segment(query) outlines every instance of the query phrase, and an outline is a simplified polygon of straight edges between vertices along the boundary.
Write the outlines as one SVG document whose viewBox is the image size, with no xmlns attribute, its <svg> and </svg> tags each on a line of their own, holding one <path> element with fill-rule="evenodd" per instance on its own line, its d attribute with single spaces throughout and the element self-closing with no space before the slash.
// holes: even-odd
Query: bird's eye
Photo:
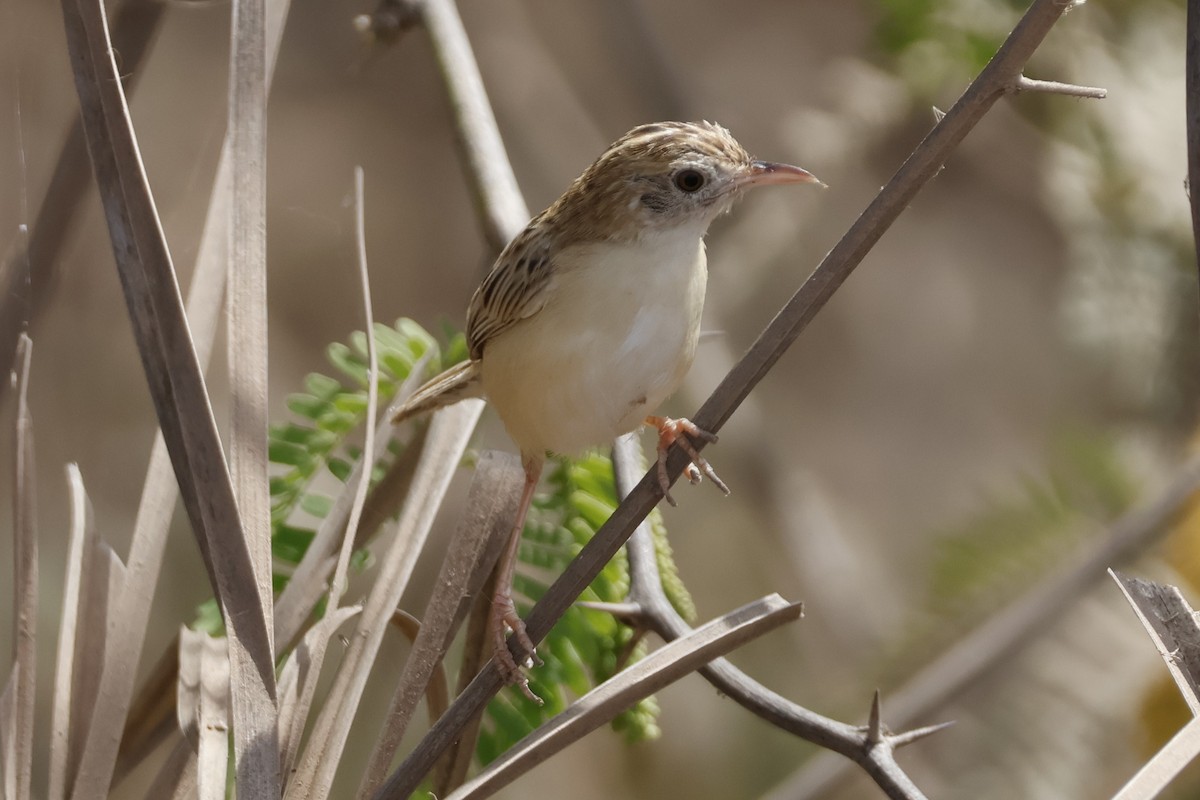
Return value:
<svg viewBox="0 0 1200 800">
<path fill-rule="evenodd" d="M 702 188 L 706 181 L 705 175 L 698 170 L 689 168 L 682 170 L 675 175 L 674 182 L 677 187 L 684 192 L 689 193 L 693 193 Z"/>
</svg>

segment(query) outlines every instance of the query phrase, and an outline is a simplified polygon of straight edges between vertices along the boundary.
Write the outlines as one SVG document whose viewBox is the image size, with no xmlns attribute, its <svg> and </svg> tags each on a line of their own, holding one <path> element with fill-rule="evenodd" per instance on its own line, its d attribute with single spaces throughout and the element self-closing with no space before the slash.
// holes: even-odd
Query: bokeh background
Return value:
<svg viewBox="0 0 1200 800">
<path fill-rule="evenodd" d="M 678 489 L 679 508 L 664 510 L 678 561 L 704 619 L 771 591 L 806 602 L 806 619 L 738 651 L 733 660 L 783 695 L 837 718 L 861 724 L 876 686 L 886 699 L 959 636 L 1075 556 L 1124 509 L 1152 498 L 1188 450 L 1195 426 L 1197 285 L 1185 190 L 1183 0 L 1095 0 L 1069 14 L 1048 37 L 1027 75 L 1107 87 L 1105 101 L 1022 95 L 999 102 L 736 415 L 708 453 L 734 491 L 729 499 L 708 487 Z M 613 139 L 637 123 L 674 118 L 719 120 L 759 157 L 801 164 L 829 183 L 829 190 L 773 190 L 752 195 L 710 232 L 709 336 L 670 413 L 691 413 L 826 252 L 990 55 L 1024 7 L 1008 0 L 710 1 L 461 0 L 460 6 L 520 184 L 532 209 L 544 208 Z M 274 419 L 287 418 L 284 400 L 310 370 L 328 371 L 324 347 L 362 328 L 350 202 L 353 165 L 365 168 L 368 251 L 377 320 L 409 316 L 433 331 L 462 326 L 467 301 L 490 262 L 456 153 L 446 100 L 426 36 L 417 29 L 390 46 L 367 46 L 350 24 L 367 3 L 294 4 L 271 97 L 269 129 L 270 370 Z M 901 761 L 931 797 L 1080 798 L 1110 795 L 1181 722 L 1158 655 L 1112 584 L 1098 578 L 1093 591 L 1057 611 L 1055 624 L 926 721 L 958 720 L 956 729 L 906 750 Z M 94 191 L 35 302 L 32 390 L 42 545 L 41 664 L 52 664 L 67 519 L 64 464 L 79 463 L 104 537 L 125 552 L 155 424 Z M 522 779 L 502 797 L 796 797 L 789 783 L 815 749 L 765 725 L 693 677 L 660 694 L 662 740 L 632 747 L 601 731 Z M 133 118 L 177 269 L 189 276 L 225 124 L 229 5 L 220 2 L 171 2 L 132 101 Z M 7 0 L 0 7 L 0 245 L 15 246 L 40 201 L 76 102 L 57 4 Z M 183 515 L 174 527 L 143 661 L 155 658 L 210 591 Z M 1200 603 L 1192 526 L 1182 524 L 1131 570 L 1177 582 Z M 403 651 L 381 657 L 359 728 L 369 737 Z M 9 582 L 11 458 L 2 459 L 0 550 Z M 226 413 L 223 344 L 219 340 L 209 383 L 221 420 Z M 438 561 L 435 546 L 404 606 L 418 612 Z M 479 448 L 512 446 L 489 411 L 476 441 Z M 443 543 L 470 476 L 464 469 L 440 519 Z M 878 791 L 858 777 L 834 796 L 875 797 Z M 50 672 L 40 679 L 39 732 L 46 733 Z M 368 750 L 351 742 L 345 771 L 355 774 Z M 0 653 L 12 646 L 8 623 L 0 627 Z M 5 391 L 0 418 L 11 419 L 13 397 Z"/>
</svg>

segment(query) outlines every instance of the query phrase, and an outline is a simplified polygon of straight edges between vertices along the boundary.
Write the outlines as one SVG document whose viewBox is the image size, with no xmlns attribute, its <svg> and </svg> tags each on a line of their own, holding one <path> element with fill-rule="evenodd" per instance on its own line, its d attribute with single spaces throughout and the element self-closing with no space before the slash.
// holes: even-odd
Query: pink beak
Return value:
<svg viewBox="0 0 1200 800">
<path fill-rule="evenodd" d="M 806 183 L 819 185 L 825 189 L 826 185 L 811 173 L 801 168 L 787 164 L 758 161 L 754 161 L 748 171 L 737 182 L 744 187 L 777 184 Z"/>
</svg>

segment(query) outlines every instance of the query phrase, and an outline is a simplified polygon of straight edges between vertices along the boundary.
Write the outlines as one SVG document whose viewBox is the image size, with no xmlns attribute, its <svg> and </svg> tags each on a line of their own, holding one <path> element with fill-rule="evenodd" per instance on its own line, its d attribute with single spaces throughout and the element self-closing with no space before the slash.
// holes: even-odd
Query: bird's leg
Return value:
<svg viewBox="0 0 1200 800">
<path fill-rule="evenodd" d="M 715 434 L 701 429 L 686 418 L 673 418 L 662 416 L 648 416 L 645 420 L 646 424 L 652 425 L 658 430 L 659 436 L 657 448 L 657 475 L 665 498 L 673 507 L 677 504 L 669 492 L 670 484 L 666 466 L 668 452 L 671 445 L 677 443 L 692 460 L 684 471 L 692 485 L 700 482 L 702 472 L 726 495 L 730 494 L 728 487 L 720 478 L 707 460 L 702 457 L 689 440 L 688 435 L 709 443 L 715 443 L 718 438 Z"/>
<path fill-rule="evenodd" d="M 540 705 L 542 701 L 528 688 L 528 682 L 507 646 L 506 627 L 512 630 L 519 644 L 533 661 L 540 665 L 533 642 L 527 634 L 525 625 L 517 613 L 512 596 L 514 571 L 526 516 L 545 461 L 543 456 L 531 457 L 525 456 L 523 460 L 525 475 L 524 487 L 514 523 L 506 547 L 499 563 L 489 619 L 489 628 L 494 644 L 495 660 L 500 671 L 507 683 L 519 686 L 526 696 Z"/>
</svg>

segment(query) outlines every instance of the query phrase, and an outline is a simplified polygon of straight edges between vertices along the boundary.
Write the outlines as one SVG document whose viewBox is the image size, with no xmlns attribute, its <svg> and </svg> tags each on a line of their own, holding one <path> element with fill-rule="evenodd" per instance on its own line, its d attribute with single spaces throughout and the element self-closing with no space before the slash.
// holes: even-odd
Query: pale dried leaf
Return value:
<svg viewBox="0 0 1200 800">
<path fill-rule="evenodd" d="M 183 626 L 178 637 L 178 669 L 176 695 L 176 713 L 180 729 L 194 750 L 198 750 L 201 691 L 201 676 L 206 634 Z"/>
<path fill-rule="evenodd" d="M 203 639 L 200 660 L 199 713 L 198 724 L 199 750 L 197 760 L 198 800 L 224 800 L 227 786 L 229 720 L 230 664 L 227 639 L 202 635 Z M 249 793 L 246 797 L 262 797 Z"/>
<path fill-rule="evenodd" d="M 1200 627 L 1193 611 L 1177 587 L 1134 578 L 1109 569 L 1109 573 L 1116 581 L 1158 649 L 1194 716 L 1200 715 Z"/>
<path fill-rule="evenodd" d="M 17 757 L 16 742 L 15 696 L 20 669 L 19 664 L 14 664 L 2 694 L 0 694 L 0 797 L 4 800 L 16 800 L 16 761 Z"/>
<path fill-rule="evenodd" d="M 38 603 L 38 554 L 33 426 L 28 397 L 32 341 L 23 333 L 19 339 L 16 366 L 17 405 L 15 419 L 13 515 L 13 572 L 15 676 L 11 737 L 15 760 L 12 766 L 16 800 L 29 800 L 31 785 L 37 661 L 36 643 Z"/>
<path fill-rule="evenodd" d="M 93 510 L 77 465 L 70 463 L 66 469 L 71 499 L 71 528 L 59 635 L 52 720 L 48 799 L 61 800 L 70 792 L 90 724 L 99 683 L 108 623 L 109 605 L 121 580 L 119 561 L 111 550 L 99 543 L 96 533 Z"/>
</svg>

